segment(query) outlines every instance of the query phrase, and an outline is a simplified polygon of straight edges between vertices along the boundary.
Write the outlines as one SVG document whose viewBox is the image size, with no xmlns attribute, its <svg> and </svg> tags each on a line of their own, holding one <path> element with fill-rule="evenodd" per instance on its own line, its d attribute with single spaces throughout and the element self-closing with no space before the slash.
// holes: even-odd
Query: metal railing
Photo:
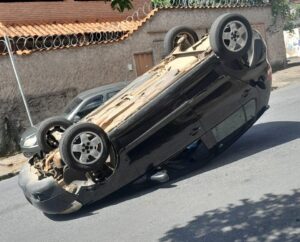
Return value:
<svg viewBox="0 0 300 242">
<path fill-rule="evenodd" d="M 30 122 L 31 127 L 35 126 L 33 124 L 33 123 L 30 111 L 28 107 L 27 101 L 25 96 L 24 93 L 20 78 L 20 77 L 17 70 L 13 54 L 11 50 L 11 48 L 9 40 L 7 36 L 4 36 L 4 39 L 6 47 L 7 48 L 10 59 L 13 69 L 18 86 L 22 99 L 23 102 L 25 107 L 29 122 Z"/>
<path fill-rule="evenodd" d="M 107 43 L 115 41 L 119 39 L 127 33 L 126 31 L 115 31 L 111 32 L 101 32 L 85 33 L 81 33 L 69 35 L 56 35 L 38 36 L 34 36 L 22 37 L 24 36 L 16 37 L 8 37 L 11 47 L 13 53 L 22 54 L 26 54 L 27 52 L 49 50 L 65 48 L 81 46 L 96 44 Z M 0 54 L 4 55 L 8 54 L 8 50 L 5 44 L 4 38 L 0 38 Z"/>
<path fill-rule="evenodd" d="M 202 8 L 223 7 L 245 7 L 258 6 L 266 4 L 270 1 L 266 0 L 153 0 L 152 5 L 156 8 Z"/>
</svg>

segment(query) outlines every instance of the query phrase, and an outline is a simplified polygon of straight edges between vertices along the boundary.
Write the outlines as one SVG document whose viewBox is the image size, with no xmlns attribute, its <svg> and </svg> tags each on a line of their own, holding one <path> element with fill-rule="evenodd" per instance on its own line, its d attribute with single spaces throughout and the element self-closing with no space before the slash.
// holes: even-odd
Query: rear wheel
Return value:
<svg viewBox="0 0 300 242">
<path fill-rule="evenodd" d="M 79 123 L 67 129 L 63 136 L 59 146 L 61 155 L 64 162 L 70 167 L 74 169 L 85 171 L 95 171 L 100 170 L 103 166 L 108 157 L 109 153 L 109 141 L 107 136 L 105 132 L 98 126 L 94 124 L 90 123 Z"/>
<path fill-rule="evenodd" d="M 195 31 L 192 29 L 188 27 L 184 26 L 176 26 L 168 31 L 164 39 L 164 55 L 168 55 L 179 45 L 181 46 L 181 50 L 183 51 L 187 49 L 191 46 L 195 44 L 199 39 Z M 180 45 L 178 42 L 183 36 L 183 41 Z"/>
<path fill-rule="evenodd" d="M 219 57 L 225 61 L 229 60 L 238 59 L 242 57 L 246 54 L 250 47 L 252 40 L 252 30 L 250 24 L 246 18 L 239 14 L 228 13 L 220 16 L 215 20 L 211 27 L 209 35 L 210 42 L 212 49 Z"/>
</svg>

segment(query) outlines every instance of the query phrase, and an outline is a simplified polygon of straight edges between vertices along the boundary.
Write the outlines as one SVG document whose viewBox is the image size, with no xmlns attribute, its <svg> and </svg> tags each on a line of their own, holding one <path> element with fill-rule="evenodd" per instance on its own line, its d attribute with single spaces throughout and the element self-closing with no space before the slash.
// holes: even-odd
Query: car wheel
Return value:
<svg viewBox="0 0 300 242">
<path fill-rule="evenodd" d="M 228 60 L 238 59 L 242 57 L 246 54 L 250 47 L 252 40 L 252 30 L 250 24 L 246 18 L 239 14 L 228 13 L 220 16 L 216 19 L 212 25 L 210 30 L 209 35 L 210 44 L 212 49 L 219 57 L 225 61 Z"/>
<path fill-rule="evenodd" d="M 164 55 L 168 55 L 178 46 L 178 42 L 181 37 L 186 37 L 181 45 L 182 51 L 186 50 L 187 49 L 198 41 L 199 39 L 195 31 L 192 29 L 188 27 L 182 26 L 176 26 L 168 31 L 164 39 Z"/>
<path fill-rule="evenodd" d="M 100 170 L 103 166 L 108 157 L 109 153 L 109 141 L 107 136 L 103 129 L 96 125 L 91 123 L 79 123 L 67 129 L 63 136 L 59 147 L 62 159 L 68 166 L 74 169 L 85 171 Z"/>
<path fill-rule="evenodd" d="M 43 121 L 39 127 L 37 131 L 37 142 L 39 146 L 42 151 L 47 153 L 51 151 L 59 146 L 59 142 L 63 132 L 74 123 L 62 117 L 52 117 Z"/>
</svg>

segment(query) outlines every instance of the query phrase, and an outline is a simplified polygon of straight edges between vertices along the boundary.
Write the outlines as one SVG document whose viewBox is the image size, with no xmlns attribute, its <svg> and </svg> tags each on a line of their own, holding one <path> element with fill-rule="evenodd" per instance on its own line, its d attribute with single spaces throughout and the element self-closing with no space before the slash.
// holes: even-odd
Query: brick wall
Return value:
<svg viewBox="0 0 300 242">
<path fill-rule="evenodd" d="M 26 2 L 4 3 L 0 3 L 0 22 L 9 24 L 18 23 L 28 23 L 51 22 L 64 22 L 87 21 L 94 21 L 98 20 L 103 21 L 114 21 L 121 20 L 132 14 L 133 11 L 126 11 L 123 13 L 111 10 L 110 1 L 84 1 L 64 0 L 66 1 L 48 2 Z M 145 0 L 133 0 L 135 10 L 136 9 L 144 5 Z"/>
</svg>

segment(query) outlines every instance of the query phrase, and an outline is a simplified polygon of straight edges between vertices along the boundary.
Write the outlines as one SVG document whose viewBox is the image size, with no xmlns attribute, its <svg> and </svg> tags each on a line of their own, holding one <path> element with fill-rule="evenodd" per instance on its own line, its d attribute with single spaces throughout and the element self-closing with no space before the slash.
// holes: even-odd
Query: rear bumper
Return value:
<svg viewBox="0 0 300 242">
<path fill-rule="evenodd" d="M 45 213 L 50 214 L 65 214 L 74 212 L 78 210 L 82 207 L 82 204 L 76 200 L 76 195 L 73 194 L 66 191 L 58 185 L 54 178 L 50 177 L 40 180 L 38 178 L 31 170 L 30 164 L 26 164 L 22 169 L 19 175 L 18 180 L 19 185 L 22 189 L 26 198 L 32 205 L 41 210 Z"/>
</svg>

